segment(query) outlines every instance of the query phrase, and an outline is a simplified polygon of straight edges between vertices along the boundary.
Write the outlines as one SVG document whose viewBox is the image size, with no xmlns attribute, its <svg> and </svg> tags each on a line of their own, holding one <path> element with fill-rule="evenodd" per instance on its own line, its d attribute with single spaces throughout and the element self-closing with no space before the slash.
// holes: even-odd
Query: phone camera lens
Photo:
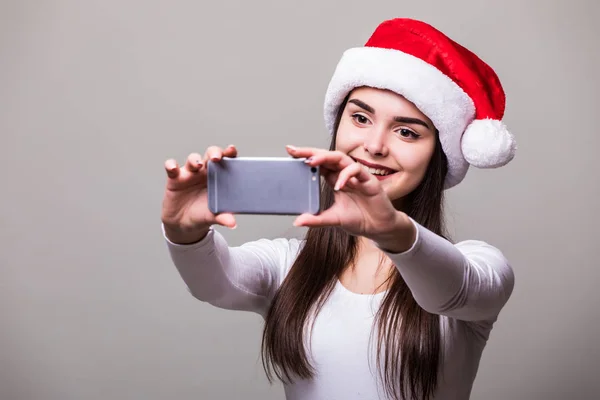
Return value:
<svg viewBox="0 0 600 400">
<path fill-rule="evenodd" d="M 316 173 L 317 172 L 317 168 L 316 167 L 312 167 L 311 170 L 312 173 Z"/>
</svg>

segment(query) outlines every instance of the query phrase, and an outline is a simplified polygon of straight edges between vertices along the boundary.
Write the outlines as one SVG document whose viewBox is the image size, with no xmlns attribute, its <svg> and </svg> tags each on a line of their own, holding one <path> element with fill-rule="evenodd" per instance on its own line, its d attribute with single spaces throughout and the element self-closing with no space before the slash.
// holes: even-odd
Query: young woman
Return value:
<svg viewBox="0 0 600 400">
<path fill-rule="evenodd" d="M 271 380 L 274 375 L 283 380 L 287 399 L 468 399 L 482 353 L 498 315 L 512 293 L 514 282 L 513 270 L 500 250 L 482 241 L 469 240 L 454 244 L 445 237 L 442 208 L 444 191 L 462 181 L 470 165 L 489 169 L 507 164 L 514 156 L 516 143 L 501 121 L 504 111 L 504 93 L 496 75 L 487 64 L 428 24 L 410 19 L 393 19 L 380 24 L 364 47 L 347 50 L 336 68 L 325 98 L 325 120 L 332 137 L 330 149 L 287 147 L 290 157 L 307 158 L 310 165 L 321 166 L 324 179 L 323 198 L 326 210 L 318 215 L 300 214 L 294 224 L 309 227 L 305 239 L 259 239 L 233 248 L 211 225 L 236 226 L 233 214 L 212 215 L 207 206 L 206 161 L 238 156 L 235 147 L 208 147 L 203 157 L 193 152 L 181 169 L 174 159 L 164 164 L 168 176 L 162 213 L 163 230 L 171 258 L 193 296 L 216 307 L 257 312 L 265 318 L 262 348 L 264 367 Z"/>
</svg>

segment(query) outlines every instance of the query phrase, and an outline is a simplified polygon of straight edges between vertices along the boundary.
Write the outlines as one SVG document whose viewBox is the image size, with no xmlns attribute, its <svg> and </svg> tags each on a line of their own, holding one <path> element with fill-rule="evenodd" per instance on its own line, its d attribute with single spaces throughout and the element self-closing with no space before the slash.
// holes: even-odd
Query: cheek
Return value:
<svg viewBox="0 0 600 400">
<path fill-rule="evenodd" d="M 397 158 L 400 162 L 402 169 L 406 172 L 417 174 L 417 175 L 424 174 L 429 163 L 432 153 L 430 146 L 412 144 L 404 146 L 397 151 Z"/>
<path fill-rule="evenodd" d="M 355 149 L 356 147 L 361 145 L 363 140 L 359 134 L 358 135 L 355 128 L 350 122 L 350 124 L 346 121 L 342 120 L 339 126 L 336 137 L 336 150 L 342 151 L 347 153 Z"/>
</svg>

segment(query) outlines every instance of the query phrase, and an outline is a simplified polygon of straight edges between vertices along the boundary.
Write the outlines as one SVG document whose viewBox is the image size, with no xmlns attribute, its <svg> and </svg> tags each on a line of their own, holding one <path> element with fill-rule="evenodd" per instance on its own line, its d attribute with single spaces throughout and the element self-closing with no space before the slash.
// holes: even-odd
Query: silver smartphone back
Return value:
<svg viewBox="0 0 600 400">
<path fill-rule="evenodd" d="M 304 213 L 317 214 L 320 210 L 320 181 L 319 168 L 310 166 L 304 163 L 304 159 L 276 157 L 239 157 L 229 158 L 225 157 L 219 162 L 208 161 L 208 199 L 209 209 L 215 214 L 225 212 L 237 214 L 261 214 L 298 215 Z"/>
</svg>

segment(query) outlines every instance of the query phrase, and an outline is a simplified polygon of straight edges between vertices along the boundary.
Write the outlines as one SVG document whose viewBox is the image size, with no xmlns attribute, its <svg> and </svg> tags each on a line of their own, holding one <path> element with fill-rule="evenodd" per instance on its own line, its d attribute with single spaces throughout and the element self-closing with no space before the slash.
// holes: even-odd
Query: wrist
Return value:
<svg viewBox="0 0 600 400">
<path fill-rule="evenodd" d="M 191 244 L 201 241 L 206 236 L 210 229 L 210 226 L 205 228 L 200 229 L 188 230 L 181 229 L 181 226 L 174 226 L 163 224 L 164 228 L 164 232 L 167 239 L 173 243 L 182 245 Z"/>
<path fill-rule="evenodd" d="M 373 238 L 374 242 L 378 245 L 379 248 L 390 253 L 402 253 L 409 250 L 413 246 L 417 236 L 417 232 L 415 227 L 408 215 L 403 212 L 397 212 L 395 216 L 394 221 L 391 225 L 390 228 Z"/>
</svg>

